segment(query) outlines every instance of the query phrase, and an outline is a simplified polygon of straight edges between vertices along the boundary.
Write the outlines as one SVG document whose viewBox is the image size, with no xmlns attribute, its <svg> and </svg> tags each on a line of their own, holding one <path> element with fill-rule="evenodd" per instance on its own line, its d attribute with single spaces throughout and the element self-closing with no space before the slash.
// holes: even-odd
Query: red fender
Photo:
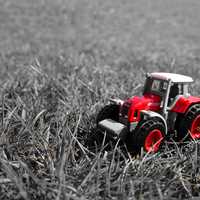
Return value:
<svg viewBox="0 0 200 200">
<path fill-rule="evenodd" d="M 192 96 L 187 97 L 181 96 L 179 99 L 172 108 L 171 110 L 172 112 L 181 113 L 185 113 L 191 105 L 198 103 L 200 103 L 200 97 L 196 97 Z"/>
</svg>

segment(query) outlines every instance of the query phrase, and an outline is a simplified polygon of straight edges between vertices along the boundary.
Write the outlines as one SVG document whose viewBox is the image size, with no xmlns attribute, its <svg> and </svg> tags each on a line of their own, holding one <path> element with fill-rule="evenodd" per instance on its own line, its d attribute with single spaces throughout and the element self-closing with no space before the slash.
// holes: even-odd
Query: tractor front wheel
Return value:
<svg viewBox="0 0 200 200">
<path fill-rule="evenodd" d="M 113 104 L 109 104 L 111 105 L 106 105 L 106 106 L 102 108 L 98 114 L 96 120 L 97 126 L 99 122 L 105 119 L 111 119 L 117 121 L 119 121 L 119 105 Z"/>
<path fill-rule="evenodd" d="M 165 128 L 163 124 L 160 120 L 156 119 L 150 119 L 146 121 L 145 121 L 142 123 L 141 124 L 134 133 L 130 133 L 132 134 L 132 141 L 134 148 L 135 146 L 137 151 L 143 147 L 146 152 L 158 152 L 160 148 L 162 142 L 164 138 L 165 132 Z"/>
<path fill-rule="evenodd" d="M 109 105 L 107 105 L 101 109 L 96 118 L 96 125 L 98 125 L 94 128 L 89 136 L 88 141 L 88 145 L 90 149 L 97 148 L 101 149 L 103 141 L 106 142 L 104 144 L 106 147 L 106 149 L 111 149 L 113 144 L 112 143 L 112 138 L 111 138 L 106 135 L 105 141 L 104 140 L 105 134 L 104 136 L 104 131 L 101 130 L 98 126 L 99 122 L 105 119 L 111 119 L 117 121 L 119 121 L 119 105 L 111 104 Z"/>
</svg>

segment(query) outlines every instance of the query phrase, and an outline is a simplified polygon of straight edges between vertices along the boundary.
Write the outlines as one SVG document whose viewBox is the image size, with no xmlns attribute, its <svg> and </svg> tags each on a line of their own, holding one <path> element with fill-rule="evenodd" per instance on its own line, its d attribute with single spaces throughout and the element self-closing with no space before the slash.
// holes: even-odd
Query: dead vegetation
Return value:
<svg viewBox="0 0 200 200">
<path fill-rule="evenodd" d="M 103 143 L 98 146 L 90 146 L 89 140 L 93 134 L 95 122 L 95 114 L 113 91 L 117 92 L 121 95 L 127 96 L 117 85 L 117 81 L 111 85 L 109 81 L 111 72 L 113 77 L 117 79 L 119 69 L 108 69 L 103 73 L 97 70 L 91 77 L 87 77 L 92 67 L 81 66 L 77 69 L 69 67 L 69 73 L 52 75 L 45 71 L 37 60 L 37 64 L 18 71 L 12 76 L 13 80 L 6 80 L 3 84 L 1 104 L 1 145 L 1 170 L 0 187 L 2 199 L 53 199 L 103 199 L 125 199 L 129 198 L 142 199 L 170 199 L 174 198 L 183 199 L 199 195 L 199 186 L 200 182 L 199 175 L 199 142 L 192 142 L 184 145 L 170 144 L 165 144 L 162 151 L 157 154 L 142 154 L 133 157 L 125 150 L 117 144 L 107 151 Z M 130 80 L 128 72 L 125 80 Z M 85 70 L 85 77 L 81 76 Z"/>
<path fill-rule="evenodd" d="M 199 197 L 200 178 L 199 163 L 200 165 L 199 142 L 195 141 L 185 144 L 165 143 L 161 152 L 154 154 L 142 154 L 132 157 L 123 146 L 117 144 L 108 149 L 103 144 L 95 145 L 91 139 L 94 135 L 95 117 L 101 106 L 106 104 L 108 99 L 114 96 L 122 99 L 139 93 L 144 79 L 144 72 L 159 71 L 178 72 L 192 76 L 196 81 L 192 88 L 195 95 L 199 93 L 199 49 L 198 45 L 199 37 L 198 24 L 195 23 L 198 15 L 198 3 L 192 0 L 190 5 L 185 1 L 168 1 L 162 2 L 158 0 L 150 2 L 146 8 L 144 5 L 145 1 L 136 2 L 130 1 L 123 3 L 119 0 L 102 2 L 86 0 L 82 1 L 56 1 L 47 0 L 41 1 L 21 0 L 17 2 L 0 0 L 0 66 L 1 70 L 0 79 L 0 199 L 162 199 L 188 199 L 194 197 Z M 187 20 L 183 17 L 187 11 Z M 186 9 L 191 6 L 192 12 Z"/>
</svg>

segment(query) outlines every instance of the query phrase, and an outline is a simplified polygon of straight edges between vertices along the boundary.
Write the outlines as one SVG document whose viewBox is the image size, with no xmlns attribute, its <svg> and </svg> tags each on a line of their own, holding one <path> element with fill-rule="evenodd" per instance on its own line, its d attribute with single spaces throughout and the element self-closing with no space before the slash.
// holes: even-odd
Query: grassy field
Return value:
<svg viewBox="0 0 200 200">
<path fill-rule="evenodd" d="M 116 97 L 125 98 L 139 93 L 144 80 L 145 72 L 162 71 L 182 73 L 193 77 L 196 81 L 192 86 L 193 94 L 199 95 L 200 57 L 200 2 L 196 0 L 125 0 L 109 0 L 105 1 L 95 0 L 16 0 L 0 0 L 0 102 L 0 199 L 146 199 L 191 199 L 200 195 L 200 166 L 199 142 L 192 142 L 185 145 L 165 144 L 162 151 L 154 155 L 142 153 L 138 156 L 133 158 L 116 145 L 111 151 L 105 151 L 103 146 L 99 149 L 91 148 L 88 138 L 92 135 L 95 124 L 95 117 L 100 108 L 107 103 L 109 97 Z"/>
</svg>

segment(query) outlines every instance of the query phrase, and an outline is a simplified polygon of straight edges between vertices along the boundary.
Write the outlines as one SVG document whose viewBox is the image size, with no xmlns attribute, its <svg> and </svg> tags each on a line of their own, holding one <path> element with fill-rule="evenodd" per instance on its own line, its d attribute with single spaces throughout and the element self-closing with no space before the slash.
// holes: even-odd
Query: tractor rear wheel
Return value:
<svg viewBox="0 0 200 200">
<path fill-rule="evenodd" d="M 111 105 L 106 105 L 106 106 L 102 108 L 98 114 L 96 120 L 97 126 L 99 122 L 105 119 L 111 119 L 117 121 L 119 121 L 119 105 L 113 104 L 109 104 Z"/>
<path fill-rule="evenodd" d="M 136 132 L 132 133 L 132 138 L 131 140 L 135 149 L 138 150 L 139 150 L 143 147 L 146 152 L 155 152 L 159 151 L 161 144 L 164 138 L 165 132 L 165 128 L 163 124 L 160 120 L 156 119 L 149 119 L 149 120 L 142 122 L 141 125 L 137 128 Z"/>
<path fill-rule="evenodd" d="M 193 139 L 200 139 L 200 104 L 196 104 L 190 107 L 190 108 L 181 120 L 178 132 L 179 136 L 179 138 L 189 138 L 186 136 L 188 136 Z"/>
</svg>

